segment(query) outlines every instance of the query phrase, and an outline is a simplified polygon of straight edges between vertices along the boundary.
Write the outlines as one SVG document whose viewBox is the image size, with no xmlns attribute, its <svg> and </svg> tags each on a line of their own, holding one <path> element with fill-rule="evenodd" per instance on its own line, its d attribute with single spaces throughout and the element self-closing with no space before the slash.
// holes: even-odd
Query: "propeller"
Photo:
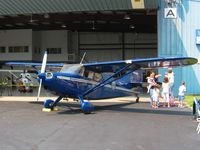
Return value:
<svg viewBox="0 0 200 150">
<path fill-rule="evenodd" d="M 45 51 L 43 58 L 41 70 L 40 74 L 45 73 L 46 66 L 47 60 L 47 52 Z M 42 83 L 42 79 L 40 79 L 39 84 L 38 94 L 37 97 L 37 102 L 39 100 L 41 89 Z"/>
</svg>

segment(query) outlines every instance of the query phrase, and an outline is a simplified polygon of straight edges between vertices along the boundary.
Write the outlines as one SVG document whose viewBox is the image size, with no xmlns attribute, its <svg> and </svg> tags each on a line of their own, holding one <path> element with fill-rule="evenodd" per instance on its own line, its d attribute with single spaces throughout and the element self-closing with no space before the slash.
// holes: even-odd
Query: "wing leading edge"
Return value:
<svg viewBox="0 0 200 150">
<path fill-rule="evenodd" d="M 1 65 L 16 66 L 31 66 L 29 67 L 35 66 L 33 67 L 38 66 L 42 66 L 42 63 L 34 62 L 3 62 L 5 63 L 1 63 Z M 55 67 L 61 67 L 65 64 L 61 63 L 47 63 L 46 66 Z"/>
<path fill-rule="evenodd" d="M 141 69 L 158 68 L 172 67 L 183 66 L 192 65 L 197 63 L 199 61 L 195 58 L 191 57 L 168 57 L 164 58 L 153 58 L 135 59 L 128 60 L 116 61 L 105 62 L 93 63 L 83 64 L 86 69 L 98 72 L 115 72 L 115 70 L 125 66 L 128 64 L 132 64 L 133 66 L 137 66 L 138 70 L 140 67 Z"/>
<path fill-rule="evenodd" d="M 162 68 L 172 66 L 170 67 L 183 66 L 192 65 L 197 63 L 199 61 L 195 58 L 191 57 L 168 57 L 164 58 L 152 58 L 134 59 L 127 60 L 113 61 L 105 62 L 91 63 L 83 64 L 84 67 L 89 70 L 97 72 L 115 72 L 124 67 L 128 64 L 132 64 L 132 65 L 135 71 L 136 67 L 137 69 L 142 68 L 140 69 L 157 68 Z M 16 66 L 26 66 L 35 67 L 40 66 L 43 64 L 36 62 L 5 62 L 2 64 L 1 62 L 1 65 Z M 64 63 L 47 63 L 47 66 L 52 67 L 63 67 Z"/>
</svg>

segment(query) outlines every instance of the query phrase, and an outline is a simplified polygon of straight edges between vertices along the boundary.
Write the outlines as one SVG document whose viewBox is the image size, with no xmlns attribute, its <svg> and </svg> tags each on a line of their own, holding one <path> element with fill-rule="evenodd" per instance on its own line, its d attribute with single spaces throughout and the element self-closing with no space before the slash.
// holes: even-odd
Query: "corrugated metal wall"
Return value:
<svg viewBox="0 0 200 150">
<path fill-rule="evenodd" d="M 56 13 L 61 12 L 82 11 L 94 11 L 113 10 L 127 10 L 135 8 L 132 5 L 132 0 L 0 0 L 0 15 L 21 14 L 26 14 L 47 13 Z M 146 9 L 153 9 L 157 8 L 157 0 L 144 0 L 144 4 Z"/>
<path fill-rule="evenodd" d="M 132 9 L 131 2 L 131 0 L 0 0 L 0 13 L 1 15 L 12 14 L 21 14 L 40 13 L 61 12 L 78 11 L 107 10 L 119 10 Z"/>
<path fill-rule="evenodd" d="M 198 58 L 200 57 L 200 45 L 196 45 L 195 40 L 195 31 L 196 29 L 200 29 L 200 15 L 199 11 L 200 5 L 200 1 L 195 1 L 183 0 L 175 6 L 177 7 L 177 16 L 179 16 L 175 19 L 165 19 L 164 16 L 164 8 L 169 6 L 164 2 L 166 1 L 162 0 L 161 0 L 159 4 L 158 17 L 158 53 L 159 57 L 172 56 L 190 56 Z M 175 75 L 175 82 L 176 84 L 174 92 L 177 94 L 178 88 L 182 79 L 183 80 L 185 81 L 187 86 L 187 92 L 190 94 L 199 94 L 200 92 L 200 65 L 194 65 L 191 67 L 186 67 L 174 69 Z M 160 73 L 163 73 L 167 70 L 160 70 Z"/>
</svg>

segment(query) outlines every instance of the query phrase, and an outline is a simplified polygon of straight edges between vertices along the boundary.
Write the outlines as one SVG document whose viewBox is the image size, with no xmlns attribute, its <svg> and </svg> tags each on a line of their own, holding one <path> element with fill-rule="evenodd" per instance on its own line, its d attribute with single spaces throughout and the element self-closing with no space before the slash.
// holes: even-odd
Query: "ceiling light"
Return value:
<svg viewBox="0 0 200 150">
<path fill-rule="evenodd" d="M 124 19 L 129 20 L 132 18 L 127 14 L 124 16 Z"/>
<path fill-rule="evenodd" d="M 61 25 L 62 28 L 66 28 L 67 26 L 64 24 Z"/>
<path fill-rule="evenodd" d="M 129 27 L 130 29 L 134 29 L 136 27 L 134 25 L 130 25 Z"/>
<path fill-rule="evenodd" d="M 47 12 L 45 15 L 44 13 L 44 18 L 48 19 L 49 17 L 50 19 L 50 16 Z"/>
<path fill-rule="evenodd" d="M 23 23 L 14 23 L 18 26 L 25 26 L 25 24 Z"/>
<path fill-rule="evenodd" d="M 32 14 L 31 14 L 29 22 L 32 23 L 36 21 L 37 21 L 39 20 L 34 20 Z"/>
<path fill-rule="evenodd" d="M 93 27 L 92 25 L 92 30 L 93 30 L 97 29 L 95 27 L 95 21 L 92 22 Z"/>
<path fill-rule="evenodd" d="M 11 24 L 7 24 L 4 26 L 9 27 L 13 27 L 15 26 Z"/>
</svg>

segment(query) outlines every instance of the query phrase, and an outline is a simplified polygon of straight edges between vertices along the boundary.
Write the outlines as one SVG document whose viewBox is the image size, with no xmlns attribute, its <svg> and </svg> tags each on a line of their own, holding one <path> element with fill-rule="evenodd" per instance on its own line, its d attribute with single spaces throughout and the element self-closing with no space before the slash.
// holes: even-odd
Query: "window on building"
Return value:
<svg viewBox="0 0 200 150">
<path fill-rule="evenodd" d="M 36 54 L 40 54 L 41 53 L 41 49 L 37 47 L 34 48 L 34 53 Z"/>
<path fill-rule="evenodd" d="M 61 48 L 47 48 L 47 53 L 50 54 L 61 54 Z"/>
<path fill-rule="evenodd" d="M 38 54 L 41 54 L 41 48 L 38 48 Z"/>
<path fill-rule="evenodd" d="M 5 53 L 6 51 L 6 47 L 2 47 L 4 46 L 0 47 L 0 53 Z"/>
<path fill-rule="evenodd" d="M 8 48 L 10 54 L 11 53 L 25 53 L 29 51 L 29 47 L 27 46 L 11 46 Z"/>
<path fill-rule="evenodd" d="M 37 54 L 38 52 L 38 51 L 37 47 L 34 47 L 34 53 Z"/>
</svg>

